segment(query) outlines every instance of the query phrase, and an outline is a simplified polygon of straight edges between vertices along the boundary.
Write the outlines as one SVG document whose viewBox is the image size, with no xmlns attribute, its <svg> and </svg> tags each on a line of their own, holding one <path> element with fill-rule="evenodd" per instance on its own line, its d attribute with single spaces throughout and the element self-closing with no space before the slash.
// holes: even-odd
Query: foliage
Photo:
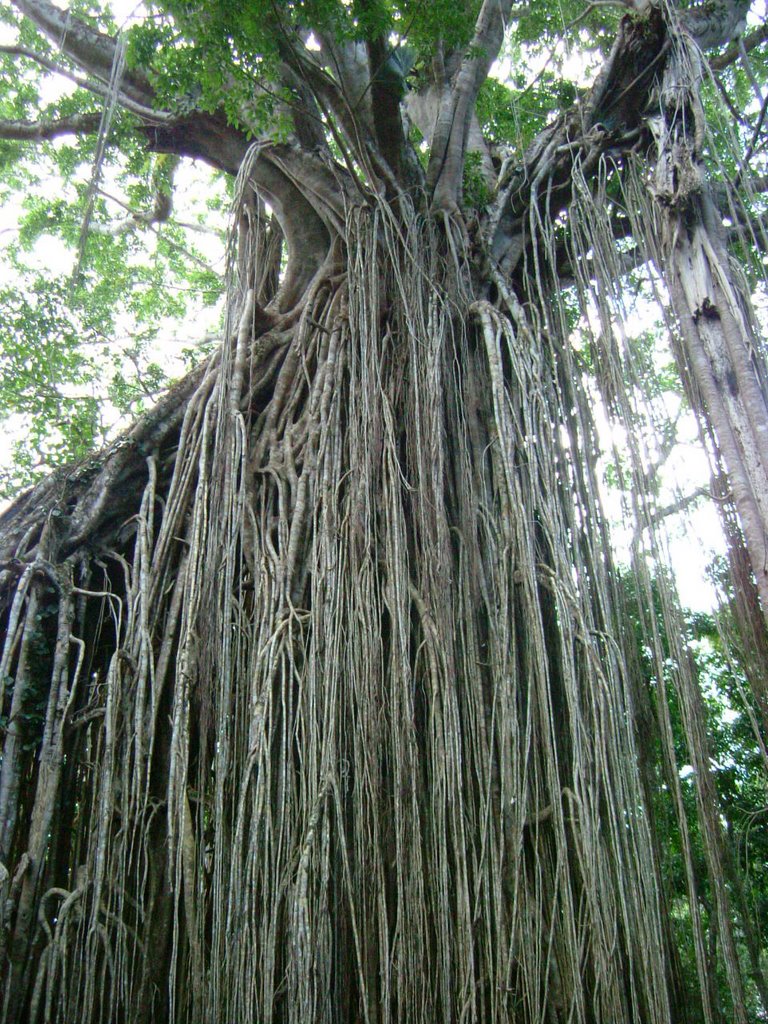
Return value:
<svg viewBox="0 0 768 1024">
<path fill-rule="evenodd" d="M 117 417 L 136 411 L 138 395 L 158 392 L 179 369 L 165 357 L 149 374 L 146 366 L 169 319 L 182 321 L 188 310 L 208 307 L 211 325 L 223 290 L 223 273 L 208 264 L 198 243 L 199 231 L 169 222 L 155 227 L 132 217 L 151 211 L 157 193 L 171 194 L 174 169 L 166 155 L 149 156 L 134 133 L 135 121 L 128 115 L 118 115 L 112 127 L 112 145 L 102 166 L 87 237 L 80 252 L 80 240 L 93 183 L 94 136 L 58 139 L 38 145 L 3 142 L 0 193 L 4 208 L 17 211 L 5 229 L 4 276 L 15 283 L 5 288 L 0 306 L 0 357 L 5 371 L 0 384 L 0 414 L 24 425 L 22 438 L 15 442 L 13 461 L 2 467 L 2 492 L 7 495 L 53 467 L 82 456 L 109 436 Z M 35 111 L 44 121 L 101 111 L 101 104 L 92 94 L 80 89 L 45 102 L 41 97 L 41 69 L 26 61 L 25 78 L 7 74 L 3 78 L 0 117 L 22 120 Z M 198 210 L 188 211 L 208 231 L 212 231 L 211 215 L 225 211 L 228 200 L 221 183 L 209 178 L 212 187 Z M 20 38 L 46 53 L 50 47 L 26 29 Z"/>
<path fill-rule="evenodd" d="M 660 851 L 673 905 L 672 919 L 683 958 L 683 974 L 693 991 L 696 966 L 690 907 L 686 897 L 686 844 L 690 844 L 699 910 L 713 948 L 718 942 L 717 897 L 712 891 L 704 840 L 697 810 L 696 769 L 692 766 L 689 738 L 681 711 L 678 680 L 681 669 L 678 650 L 691 659 L 700 683 L 707 726 L 709 766 L 721 814 L 727 825 L 729 881 L 734 887 L 734 905 L 748 908 L 757 935 L 764 935 L 768 911 L 768 887 L 763 867 L 768 857 L 768 837 L 763 824 L 768 808 L 768 786 L 760 729 L 755 727 L 760 714 L 741 666 L 725 646 L 715 618 L 709 613 L 686 613 L 682 620 L 681 645 L 670 646 L 663 603 L 669 599 L 670 580 L 658 575 L 643 595 L 633 574 L 622 575 L 629 619 L 634 627 L 644 681 L 656 716 L 662 701 L 669 705 L 674 759 L 666 766 L 660 731 L 648 731 L 644 738 L 646 763 L 654 767 L 649 787 L 654 797 L 654 812 L 664 841 Z M 727 1017 L 732 1011 L 726 976 L 720 966 L 716 981 L 716 1011 Z M 662 626 L 657 649 L 649 646 L 643 621 L 650 612 Z M 676 772 L 682 800 L 683 820 L 675 814 L 670 795 L 673 784 L 669 771 Z M 751 1017 L 759 1021 L 761 1013 L 759 993 L 751 986 Z M 745 966 L 749 963 L 749 952 L 743 945 L 739 952 Z M 664 678 L 660 686 L 659 668 Z"/>
</svg>

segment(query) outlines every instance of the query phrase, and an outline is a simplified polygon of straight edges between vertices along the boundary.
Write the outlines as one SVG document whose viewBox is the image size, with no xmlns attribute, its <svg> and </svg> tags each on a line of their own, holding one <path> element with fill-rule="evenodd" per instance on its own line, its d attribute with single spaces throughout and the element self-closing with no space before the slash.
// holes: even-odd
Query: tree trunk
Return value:
<svg viewBox="0 0 768 1024">
<path fill-rule="evenodd" d="M 632 705 L 616 636 L 607 580 L 588 536 L 574 549 L 582 505 L 596 515 L 588 470 L 574 464 L 557 431 L 557 360 L 543 362 L 524 325 L 474 296 L 459 237 L 375 207 L 353 215 L 344 251 L 317 280 L 296 321 L 260 322 L 247 268 L 222 361 L 185 389 L 184 416 L 157 413 L 151 446 L 113 449 L 97 478 L 61 484 L 67 505 L 56 558 L 89 578 L 72 590 L 78 602 L 71 633 L 88 653 L 67 714 L 88 736 L 69 755 L 81 759 L 69 797 L 80 809 L 55 877 L 39 867 L 39 901 L 64 900 L 19 950 L 24 894 L 11 910 L 18 970 L 7 978 L 5 1020 L 141 1020 L 160 1011 L 170 1020 L 374 1021 L 486 1019 L 669 1020 L 667 947 L 634 745 Z M 138 514 L 109 514 L 144 463 L 144 486 Z M 21 806 L 49 805 L 53 791 L 41 778 L 22 787 Z M 72 531 L 101 538 L 95 556 L 72 544 Z M 631 830 L 624 830 L 628 806 L 639 808 Z M 152 992 L 165 971 L 167 994 Z"/>
<path fill-rule="evenodd" d="M 557 275 L 562 212 L 614 149 L 647 139 L 643 110 L 669 60 L 665 11 L 624 21 L 606 67 L 584 105 L 548 125 L 515 172 L 502 174 L 492 209 L 468 224 L 460 210 L 462 176 L 478 91 L 500 46 L 510 3 L 485 0 L 469 46 L 435 60 L 436 106 L 429 166 L 423 174 L 403 133 L 399 102 L 373 73 L 387 55 L 387 39 L 277 46 L 287 82 L 307 93 L 307 119 L 290 142 L 247 144 L 221 113 L 145 119 L 151 147 L 202 158 L 237 175 L 237 218 L 222 349 L 105 452 L 38 485 L 0 518 L 1 685 L 14 685 L 0 773 L 2 929 L 8 948 L 0 1024 L 143 1022 L 527 1022 L 669 1024 L 683 1005 L 693 1018 L 714 1019 L 690 847 L 683 854 L 700 977 L 683 991 L 639 743 L 661 740 L 684 847 L 689 838 L 665 689 L 667 674 L 691 668 L 682 640 L 668 638 L 671 669 L 652 620 L 659 733 L 646 737 L 636 716 L 637 644 L 611 568 L 595 470 L 595 431 L 574 360 L 569 315 Z M 664 175 L 680 169 L 689 141 L 670 99 L 658 130 L 657 194 L 668 223 L 662 257 L 702 399 L 719 430 L 759 587 L 764 566 L 764 398 L 706 195 L 664 197 Z M 700 707 L 686 676 L 684 727 L 698 757 L 699 816 L 717 889 L 717 956 L 726 962 L 733 1017 L 747 1019 Z M 111 70 L 110 38 L 80 25 L 69 56 Z M 47 0 L 18 0 L 50 37 L 60 39 L 63 14 Z M 129 72 L 125 101 L 139 107 L 155 102 L 149 78 Z M 587 273 L 596 227 L 573 258 Z M 342 158 L 333 163 L 320 123 L 330 127 Z M 354 109 L 343 91 L 363 83 Z"/>
<path fill-rule="evenodd" d="M 657 203 L 662 234 L 661 263 L 681 333 L 683 358 L 682 375 L 691 381 L 697 408 L 713 429 L 728 476 L 764 614 L 768 622 L 768 395 L 764 366 L 748 303 L 737 283 L 723 238 L 722 215 L 718 213 L 707 183 L 701 149 L 704 137 L 704 116 L 698 95 L 699 57 L 683 36 L 674 40 L 661 85 L 661 115 L 653 124 L 658 156 L 650 190 Z"/>
</svg>

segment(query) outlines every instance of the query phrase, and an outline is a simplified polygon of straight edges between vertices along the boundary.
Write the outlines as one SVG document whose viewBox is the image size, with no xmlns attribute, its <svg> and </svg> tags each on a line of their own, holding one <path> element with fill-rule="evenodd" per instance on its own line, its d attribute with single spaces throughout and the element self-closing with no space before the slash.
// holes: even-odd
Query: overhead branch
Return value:
<svg viewBox="0 0 768 1024">
<path fill-rule="evenodd" d="M 35 62 L 47 70 L 63 77 L 80 87 L 102 97 L 106 97 L 109 91 L 109 86 L 101 81 L 79 75 L 68 68 L 45 56 L 22 46 L 12 45 L 2 45 L 0 49 L 0 54 L 22 57 Z M 125 109 L 146 121 L 155 122 L 171 119 L 172 115 L 153 109 L 150 104 L 150 97 L 145 97 L 145 102 L 139 102 L 124 94 L 120 98 L 120 103 Z"/>
<path fill-rule="evenodd" d="M 546 217 L 551 221 L 567 206 L 572 194 L 572 174 L 576 161 L 587 177 L 597 169 L 600 159 L 611 153 L 617 160 L 640 141 L 642 133 L 642 113 L 646 106 L 650 87 L 662 69 L 665 58 L 666 27 L 661 13 L 654 8 L 648 17 L 640 21 L 628 16 L 622 19 L 612 51 L 586 98 L 539 134 L 519 164 L 511 165 L 502 172 L 497 200 L 488 222 L 489 247 L 493 259 L 507 275 L 511 273 L 527 247 L 534 243 L 534 227 L 539 217 Z"/>
<path fill-rule="evenodd" d="M 700 502 L 702 498 L 712 498 L 710 487 L 702 486 L 689 493 L 681 496 L 674 501 L 664 506 L 656 508 L 646 513 L 642 522 L 638 522 L 632 541 L 633 546 L 639 544 L 642 534 L 646 530 L 657 527 L 668 518 L 686 512 L 693 506 Z"/>
<path fill-rule="evenodd" d="M 721 54 L 712 57 L 708 62 L 713 70 L 722 70 L 740 58 L 741 49 L 738 42 L 734 42 Z M 768 22 L 742 38 L 743 49 L 748 53 L 755 49 L 768 40 Z"/>
<path fill-rule="evenodd" d="M 158 225 L 170 221 L 170 212 L 152 210 L 145 212 L 139 212 L 132 210 L 130 206 L 118 197 L 99 188 L 98 194 L 127 211 L 130 215 L 122 220 L 118 220 L 110 224 L 91 224 L 90 231 L 95 234 L 115 236 L 124 235 L 141 228 L 145 228 L 159 236 L 160 232 Z M 181 254 L 207 272 L 218 275 L 217 271 L 207 262 L 188 248 L 166 237 L 165 242 L 166 246 Z M 176 226 L 190 228 L 195 231 L 198 226 L 175 222 Z M 155 212 L 161 214 L 156 217 Z"/>
<path fill-rule="evenodd" d="M 328 144 L 322 116 L 313 93 L 304 80 L 289 66 L 284 61 L 279 72 L 283 82 L 295 99 L 295 104 L 283 104 L 293 124 L 296 137 L 302 147 L 311 152 L 328 152 Z"/>
<path fill-rule="evenodd" d="M 283 56 L 306 81 L 318 101 L 332 116 L 344 137 L 342 152 L 349 148 L 356 162 L 365 168 L 374 181 L 380 180 L 389 192 L 403 187 L 408 190 L 423 184 L 423 172 L 408 140 L 400 109 L 401 102 L 407 89 L 404 72 L 397 49 L 392 47 L 384 36 L 367 42 L 340 41 L 329 35 L 314 33 L 321 43 L 318 55 L 296 47 L 285 32 L 290 51 Z"/>
<path fill-rule="evenodd" d="M 281 290 L 280 303 L 282 308 L 288 308 L 296 302 L 327 257 L 333 236 L 343 230 L 345 208 L 351 198 L 351 184 L 340 167 L 332 171 L 322 160 L 290 144 L 257 143 L 256 157 L 250 160 L 248 174 L 253 188 L 273 210 L 285 237 L 288 251 L 288 264 Z M 172 125 L 162 125 L 147 130 L 151 148 L 158 152 L 173 153 L 201 159 L 229 173 L 237 173 L 249 153 L 250 145 L 245 135 L 216 115 L 200 114 L 191 119 L 180 119 Z"/>
<path fill-rule="evenodd" d="M 109 83 L 114 65 L 116 50 L 116 39 L 91 27 L 67 10 L 62 10 L 48 0 L 12 0 L 13 5 L 23 14 L 66 55 L 85 71 L 105 83 Z M 131 69 L 124 72 L 121 84 L 121 92 L 134 101 L 151 107 L 153 91 L 146 76 L 138 70 Z"/>
<path fill-rule="evenodd" d="M 161 223 L 168 220 L 173 210 L 173 196 L 172 187 L 174 177 L 179 165 L 179 160 L 177 156 L 168 160 L 165 167 L 161 170 L 156 167 L 152 180 L 154 195 L 152 209 L 142 218 L 148 223 Z"/>
<path fill-rule="evenodd" d="M 320 32 L 316 33 L 321 45 L 321 55 L 325 66 L 337 80 L 349 108 L 362 123 L 373 133 L 373 122 L 368 55 L 365 44 L 359 41 L 349 40 L 340 41 L 331 35 Z"/>
<path fill-rule="evenodd" d="M 264 143 L 252 168 L 252 185 L 275 212 L 286 240 L 289 252 L 288 264 L 281 292 L 281 304 L 288 306 L 297 300 L 328 254 L 331 238 L 343 217 L 344 188 L 340 186 L 340 179 L 318 160 L 311 162 L 311 155 L 302 151 L 301 167 L 298 171 L 292 166 L 291 147 L 272 147 Z M 126 71 L 120 75 L 118 103 L 129 108 L 140 106 L 144 121 L 143 129 L 150 148 L 156 151 L 201 158 L 212 165 L 233 174 L 238 172 L 250 147 L 246 135 L 229 125 L 224 116 L 195 111 L 192 115 L 180 117 L 165 113 L 158 116 L 151 108 L 155 97 L 151 85 L 141 73 Z M 120 55 L 118 40 L 95 30 L 57 8 L 47 0 L 14 0 L 18 9 L 33 20 L 40 29 L 57 43 L 63 54 L 96 79 L 98 90 L 111 90 L 109 83 Z M 18 55 L 34 59 L 50 70 L 65 73 L 54 61 L 31 52 L 18 50 Z M 146 221 L 153 222 L 164 215 L 168 197 L 164 197 L 163 210 L 154 209 Z M 334 84 L 328 75 L 320 72 L 330 91 Z M 78 80 L 77 84 L 93 88 L 91 80 Z"/>
<path fill-rule="evenodd" d="M 152 178 L 153 200 L 151 208 L 147 210 L 137 210 L 110 193 L 105 192 L 101 187 L 97 189 L 98 193 L 124 209 L 129 216 L 107 225 L 92 226 L 92 230 L 114 235 L 121 234 L 143 227 L 149 227 L 168 222 L 173 210 L 173 201 L 172 182 L 180 161 L 178 156 L 167 158 L 162 169 L 156 168 Z M 186 253 L 197 262 L 205 264 L 191 253 Z"/>
<path fill-rule="evenodd" d="M 406 140 L 399 106 L 405 93 L 405 77 L 396 55 L 385 38 L 382 36 L 367 42 L 370 75 L 374 132 L 379 149 L 397 177 L 401 179 L 405 166 L 405 152 Z"/>
<path fill-rule="evenodd" d="M 364 169 L 374 181 L 377 175 L 371 158 L 375 151 L 375 142 L 368 125 L 356 116 L 339 84 L 313 56 L 309 54 L 303 44 L 284 31 L 281 39 L 280 48 L 282 59 L 308 87 L 326 119 L 327 126 L 344 158 L 351 173 L 355 161 Z"/>
<path fill-rule="evenodd" d="M 8 140 L 38 142 L 69 134 L 92 134 L 98 130 L 100 121 L 100 113 L 87 113 L 48 121 L 32 122 L 16 120 L 0 120 L 0 138 Z"/>
<path fill-rule="evenodd" d="M 420 89 L 410 91 L 405 95 L 404 105 L 408 118 L 418 129 L 427 144 L 431 148 L 433 139 L 433 135 L 440 108 L 442 90 L 432 82 Z M 493 189 L 496 183 L 497 172 L 492 159 L 490 149 L 484 135 L 476 110 L 472 110 L 466 144 L 466 154 L 479 154 L 482 172 L 489 189 Z"/>
<path fill-rule="evenodd" d="M 726 232 L 726 239 L 729 246 L 744 244 L 753 247 L 762 253 L 768 253 L 768 212 L 751 216 L 739 216 L 738 223 L 728 228 Z"/>
<path fill-rule="evenodd" d="M 688 8 L 679 15 L 680 24 L 702 50 L 712 49 L 729 43 L 741 35 L 746 24 L 746 16 L 754 0 L 721 0 L 716 4 L 703 4 Z"/>
<path fill-rule="evenodd" d="M 734 40 L 729 46 L 725 53 L 710 60 L 710 66 L 713 71 L 721 70 L 739 60 L 743 70 L 751 85 L 758 103 L 763 103 L 763 93 L 762 88 L 755 75 L 749 59 L 749 53 L 758 47 L 768 39 L 768 24 L 761 27 L 746 37 L 741 34 L 742 24 L 738 24 L 734 33 L 722 42 L 729 41 L 733 36 Z"/>
<path fill-rule="evenodd" d="M 415 172 L 416 161 L 409 159 L 408 141 L 401 113 L 401 103 L 407 91 L 405 62 L 398 47 L 393 47 L 387 33 L 382 32 L 367 40 L 365 45 L 368 65 L 368 84 L 373 133 L 379 152 L 388 165 L 395 179 L 407 188 L 415 185 L 421 176 Z M 371 13 L 374 6 L 371 0 L 359 0 L 359 8 L 362 14 Z"/>
<path fill-rule="evenodd" d="M 512 0 L 484 0 L 478 16 L 472 41 L 450 86 L 445 86 L 434 132 L 432 150 L 427 175 L 427 184 L 432 194 L 432 203 L 436 208 L 455 209 L 460 198 L 464 161 L 470 124 L 479 90 L 500 50 Z"/>
</svg>

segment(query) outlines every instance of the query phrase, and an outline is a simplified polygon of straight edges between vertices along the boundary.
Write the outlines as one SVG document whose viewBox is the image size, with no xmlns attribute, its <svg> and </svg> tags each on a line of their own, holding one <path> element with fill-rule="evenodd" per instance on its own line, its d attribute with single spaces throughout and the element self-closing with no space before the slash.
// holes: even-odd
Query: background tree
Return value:
<svg viewBox="0 0 768 1024">
<path fill-rule="evenodd" d="M 86 5 L 63 11 L 46 0 L 18 0 L 4 18 L 18 32 L 2 52 L 18 71 L 4 95 L 5 180 L 29 181 L 28 144 L 42 144 L 63 171 L 87 155 L 90 168 L 72 210 L 37 202 L 25 211 L 24 230 L 62 225 L 77 255 L 71 283 L 57 291 L 8 294 L 5 317 L 17 337 L 37 327 L 65 353 L 129 285 L 132 241 L 143 226 L 169 223 L 178 161 L 195 157 L 235 180 L 222 344 L 105 449 L 60 468 L 18 498 L 0 519 L 3 750 L 0 768 L 0 934 L 4 975 L 2 1021 L 757 1021 L 766 1013 L 764 883 L 756 879 L 752 827 L 765 811 L 768 470 L 765 360 L 752 299 L 763 299 L 765 25 L 748 32 L 746 2 L 682 12 L 666 4 L 512 6 L 510 2 L 159 3 L 128 33 Z M 692 407 L 713 460 L 737 587 L 721 620 L 685 624 L 662 562 L 657 524 L 665 511 L 652 470 L 675 432 L 656 402 L 665 389 Z M 596 396 L 628 436 L 617 463 L 637 520 L 630 582 L 615 571 L 599 494 L 602 444 L 591 415 Z M 629 320 L 653 300 L 666 323 L 677 374 L 666 386 Z M 126 219 L 109 225 L 102 185 L 111 160 L 137 180 Z M 579 88 L 558 74 L 558 47 L 575 36 L 599 72 Z M 79 89 L 33 119 L 40 70 L 74 79 Z M 191 274 L 174 259 L 183 238 L 162 234 L 150 294 L 163 302 L 163 273 Z M 511 86 L 488 77 L 500 53 L 513 69 Z M 74 355 L 53 386 L 86 372 Z"/>
</svg>

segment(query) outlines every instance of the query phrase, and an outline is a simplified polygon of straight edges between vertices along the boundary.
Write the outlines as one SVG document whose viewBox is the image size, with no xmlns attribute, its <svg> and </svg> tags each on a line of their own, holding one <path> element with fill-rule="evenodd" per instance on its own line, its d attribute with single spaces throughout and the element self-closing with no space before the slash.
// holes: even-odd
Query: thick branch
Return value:
<svg viewBox="0 0 768 1024">
<path fill-rule="evenodd" d="M 50 72 L 60 75 L 84 89 L 102 97 L 108 96 L 108 86 L 99 81 L 78 75 L 47 57 L 20 46 L 0 46 L 0 53 L 15 56 L 19 56 L 35 62 Z M 145 102 L 139 102 L 132 99 L 124 93 L 120 98 L 121 105 L 126 109 L 147 121 L 160 121 L 170 119 L 171 115 L 151 109 L 149 98 L 145 97 Z"/>
<path fill-rule="evenodd" d="M 423 136 L 427 144 L 431 147 L 436 123 L 440 108 L 442 90 L 432 82 L 418 91 L 409 91 L 406 95 L 404 102 L 406 112 L 411 121 Z M 476 111 L 472 110 L 467 137 L 466 153 L 476 153 L 480 155 L 483 174 L 490 189 L 495 186 L 497 175 Z"/>
<path fill-rule="evenodd" d="M 369 63 L 365 45 L 358 41 L 340 41 L 327 34 L 320 33 L 319 37 L 321 44 L 324 63 L 338 81 L 343 95 L 348 107 L 363 124 L 372 132 L 373 124 L 369 70 Z"/>
<path fill-rule="evenodd" d="M 309 151 L 328 153 L 328 144 L 324 124 L 315 97 L 305 81 L 287 64 L 283 63 L 281 70 L 281 76 L 284 84 L 295 98 L 295 109 L 293 102 L 288 106 L 286 111 L 293 124 L 296 137 L 303 148 Z"/>
<path fill-rule="evenodd" d="M 722 0 L 715 5 L 705 4 L 688 9 L 681 16 L 680 21 L 688 33 L 702 49 L 709 49 L 724 45 L 741 34 L 746 23 L 745 19 L 753 0 Z"/>
<path fill-rule="evenodd" d="M 406 154 L 407 141 L 400 111 L 400 105 L 406 91 L 405 76 L 397 55 L 383 35 L 367 42 L 374 131 L 379 150 L 399 181 L 406 180 L 408 164 Z"/>
<path fill-rule="evenodd" d="M 289 305 L 296 301 L 327 256 L 332 232 L 343 222 L 343 189 L 338 178 L 318 162 L 310 168 L 308 155 L 302 154 L 301 167 L 297 172 L 291 147 L 275 148 L 264 146 L 253 168 L 253 186 L 272 207 L 279 221 L 289 249 L 289 260 L 281 295 L 282 304 Z M 233 174 L 237 173 L 248 150 L 248 141 L 242 133 L 228 125 L 223 117 L 197 113 L 192 117 L 171 119 L 167 114 L 153 119 L 145 130 L 151 148 L 157 151 L 202 158 L 211 164 Z M 45 0 L 18 0 L 17 7 L 60 45 L 64 53 L 79 64 L 91 75 L 109 81 L 116 52 L 115 40 L 80 23 Z M 139 99 L 148 108 L 153 101 L 153 90 L 145 78 L 141 74 L 122 77 L 120 102 L 129 107 Z M 38 59 L 38 55 L 25 52 L 23 56 Z M 45 58 L 39 58 L 43 65 L 53 64 Z M 61 70 L 54 64 L 50 70 Z"/>
<path fill-rule="evenodd" d="M 68 134 L 89 134 L 98 131 L 100 120 L 100 115 L 95 113 L 90 113 L 72 116 L 50 121 L 32 122 L 13 120 L 0 120 L 0 138 L 8 140 L 39 142 Z"/>
<path fill-rule="evenodd" d="M 477 21 L 473 40 L 450 88 L 445 89 L 435 128 L 432 151 L 427 176 L 427 183 L 431 190 L 433 204 L 439 208 L 453 209 L 457 206 L 461 190 L 464 160 L 470 124 L 479 90 L 502 44 L 506 22 L 511 5 L 511 0 L 484 0 Z"/>
<path fill-rule="evenodd" d="M 505 273 L 511 273 L 526 247 L 532 243 L 532 231 L 539 217 L 545 214 L 551 220 L 568 205 L 572 192 L 572 172 L 575 162 L 579 161 L 582 172 L 588 175 L 597 167 L 600 156 L 615 151 L 617 159 L 637 142 L 642 128 L 642 118 L 651 85 L 661 71 L 665 58 L 666 27 L 661 12 L 653 11 L 646 19 L 636 20 L 628 16 L 623 19 L 611 53 L 586 100 L 541 132 L 527 152 L 521 164 L 502 173 L 496 207 L 489 220 L 488 237 L 492 256 Z"/>
<path fill-rule="evenodd" d="M 710 66 L 715 70 L 721 70 L 738 60 L 740 56 L 740 47 L 738 43 L 732 43 L 723 53 L 710 59 Z M 768 40 L 768 22 L 743 38 L 742 42 L 744 50 L 748 53 Z"/>
<path fill-rule="evenodd" d="M 71 14 L 69 10 L 63 11 L 48 0 L 12 0 L 15 7 L 32 21 L 65 54 L 87 72 L 105 82 L 110 81 L 116 50 L 116 39 L 89 26 Z M 147 79 L 140 71 L 132 70 L 124 72 L 120 90 L 133 101 L 149 106 L 153 98 L 153 91 Z"/>
<path fill-rule="evenodd" d="M 357 161 L 374 181 L 377 175 L 373 164 L 377 155 L 374 139 L 367 124 L 356 116 L 355 110 L 351 107 L 339 83 L 301 47 L 295 46 L 287 35 L 282 50 L 283 59 L 306 84 L 326 116 L 329 128 L 351 171 L 353 161 Z"/>
<path fill-rule="evenodd" d="M 285 237 L 288 249 L 288 263 L 280 297 L 280 307 L 288 308 L 298 301 L 309 282 L 327 257 L 332 236 L 343 231 L 346 207 L 350 197 L 345 176 L 339 167 L 333 172 L 320 160 L 288 144 L 260 143 L 258 155 L 249 168 L 250 181 L 257 192 L 273 209 Z M 248 153 L 249 144 L 244 134 L 231 127 L 221 118 L 208 114 L 147 130 L 153 150 L 199 158 L 227 172 L 237 173 Z"/>
</svg>

